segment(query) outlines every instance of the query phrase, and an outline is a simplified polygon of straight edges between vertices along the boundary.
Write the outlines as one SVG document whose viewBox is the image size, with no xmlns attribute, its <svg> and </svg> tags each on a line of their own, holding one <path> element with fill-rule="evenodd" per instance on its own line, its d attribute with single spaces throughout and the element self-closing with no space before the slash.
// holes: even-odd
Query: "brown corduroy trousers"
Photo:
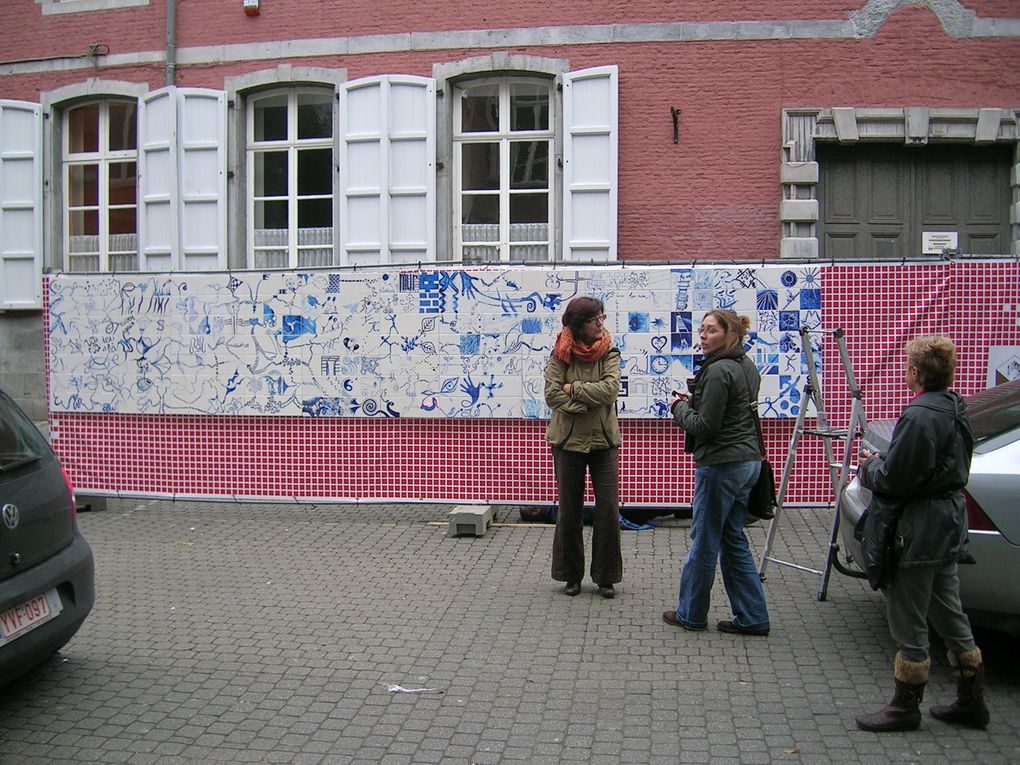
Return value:
<svg viewBox="0 0 1020 765">
<path fill-rule="evenodd" d="M 583 579 L 585 563 L 582 510 L 584 501 L 586 474 L 590 472 L 595 498 L 592 534 L 591 580 L 597 584 L 615 584 L 621 582 L 623 571 L 619 519 L 619 476 L 617 448 L 597 450 L 588 453 L 574 452 L 552 447 L 558 487 L 558 506 L 552 556 L 552 578 L 558 581 L 579 582 Z"/>
</svg>

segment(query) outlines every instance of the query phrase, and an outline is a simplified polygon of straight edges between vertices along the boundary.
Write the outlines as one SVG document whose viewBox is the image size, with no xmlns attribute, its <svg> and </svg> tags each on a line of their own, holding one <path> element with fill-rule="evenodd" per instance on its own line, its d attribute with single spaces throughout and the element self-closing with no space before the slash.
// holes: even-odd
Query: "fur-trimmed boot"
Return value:
<svg viewBox="0 0 1020 765">
<path fill-rule="evenodd" d="M 862 730 L 878 732 L 914 730 L 918 728 L 921 720 L 920 705 L 930 666 L 930 659 L 918 662 L 908 660 L 898 652 L 895 658 L 894 674 L 895 690 L 893 699 L 880 711 L 870 714 L 858 716 L 856 720 L 857 726 Z"/>
<path fill-rule="evenodd" d="M 984 668 L 980 648 L 976 649 L 959 654 L 948 652 L 947 656 L 952 669 L 953 676 L 957 679 L 957 698 L 951 705 L 935 705 L 929 708 L 930 714 L 935 718 L 948 723 L 981 729 L 986 728 L 990 720 L 990 715 L 983 696 L 983 686 Z"/>
</svg>

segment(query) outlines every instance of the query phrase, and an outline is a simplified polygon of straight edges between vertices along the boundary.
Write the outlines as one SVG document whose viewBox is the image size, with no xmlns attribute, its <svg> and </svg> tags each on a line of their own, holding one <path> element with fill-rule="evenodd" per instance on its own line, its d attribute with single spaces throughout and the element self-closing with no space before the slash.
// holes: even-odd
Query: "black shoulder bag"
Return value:
<svg viewBox="0 0 1020 765">
<path fill-rule="evenodd" d="M 762 460 L 759 476 L 749 495 L 746 524 L 751 524 L 761 520 L 772 520 L 775 516 L 775 512 L 777 508 L 776 487 L 773 467 L 767 458 L 767 451 L 762 432 L 758 410 L 757 403 L 753 395 L 750 377 L 746 369 L 741 365 L 747 381 L 749 404 L 755 424 Z"/>
</svg>

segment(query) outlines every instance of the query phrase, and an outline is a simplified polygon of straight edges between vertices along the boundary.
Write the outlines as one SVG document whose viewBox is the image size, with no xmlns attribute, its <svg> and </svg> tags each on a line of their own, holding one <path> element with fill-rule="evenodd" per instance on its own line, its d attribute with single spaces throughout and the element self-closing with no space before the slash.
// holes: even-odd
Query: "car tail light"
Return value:
<svg viewBox="0 0 1020 765">
<path fill-rule="evenodd" d="M 61 472 L 64 478 L 71 500 L 72 520 L 76 520 L 76 499 L 72 482 L 69 477 L 65 468 L 61 465 Z"/>
<path fill-rule="evenodd" d="M 964 489 L 962 493 L 964 498 L 968 519 L 968 525 L 970 530 L 981 531 L 991 531 L 998 532 L 999 530 L 972 496 Z"/>
</svg>

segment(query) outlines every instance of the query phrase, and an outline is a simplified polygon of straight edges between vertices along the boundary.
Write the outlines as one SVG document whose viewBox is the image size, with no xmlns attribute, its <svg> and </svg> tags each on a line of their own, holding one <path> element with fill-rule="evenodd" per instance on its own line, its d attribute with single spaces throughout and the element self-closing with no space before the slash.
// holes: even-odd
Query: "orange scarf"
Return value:
<svg viewBox="0 0 1020 765">
<path fill-rule="evenodd" d="M 587 362 L 597 361 L 605 355 L 611 346 L 611 337 L 609 332 L 604 329 L 600 338 L 593 345 L 589 346 L 577 341 L 568 327 L 564 327 L 557 337 L 553 351 L 553 355 L 558 359 L 569 365 L 576 359 Z"/>
</svg>

